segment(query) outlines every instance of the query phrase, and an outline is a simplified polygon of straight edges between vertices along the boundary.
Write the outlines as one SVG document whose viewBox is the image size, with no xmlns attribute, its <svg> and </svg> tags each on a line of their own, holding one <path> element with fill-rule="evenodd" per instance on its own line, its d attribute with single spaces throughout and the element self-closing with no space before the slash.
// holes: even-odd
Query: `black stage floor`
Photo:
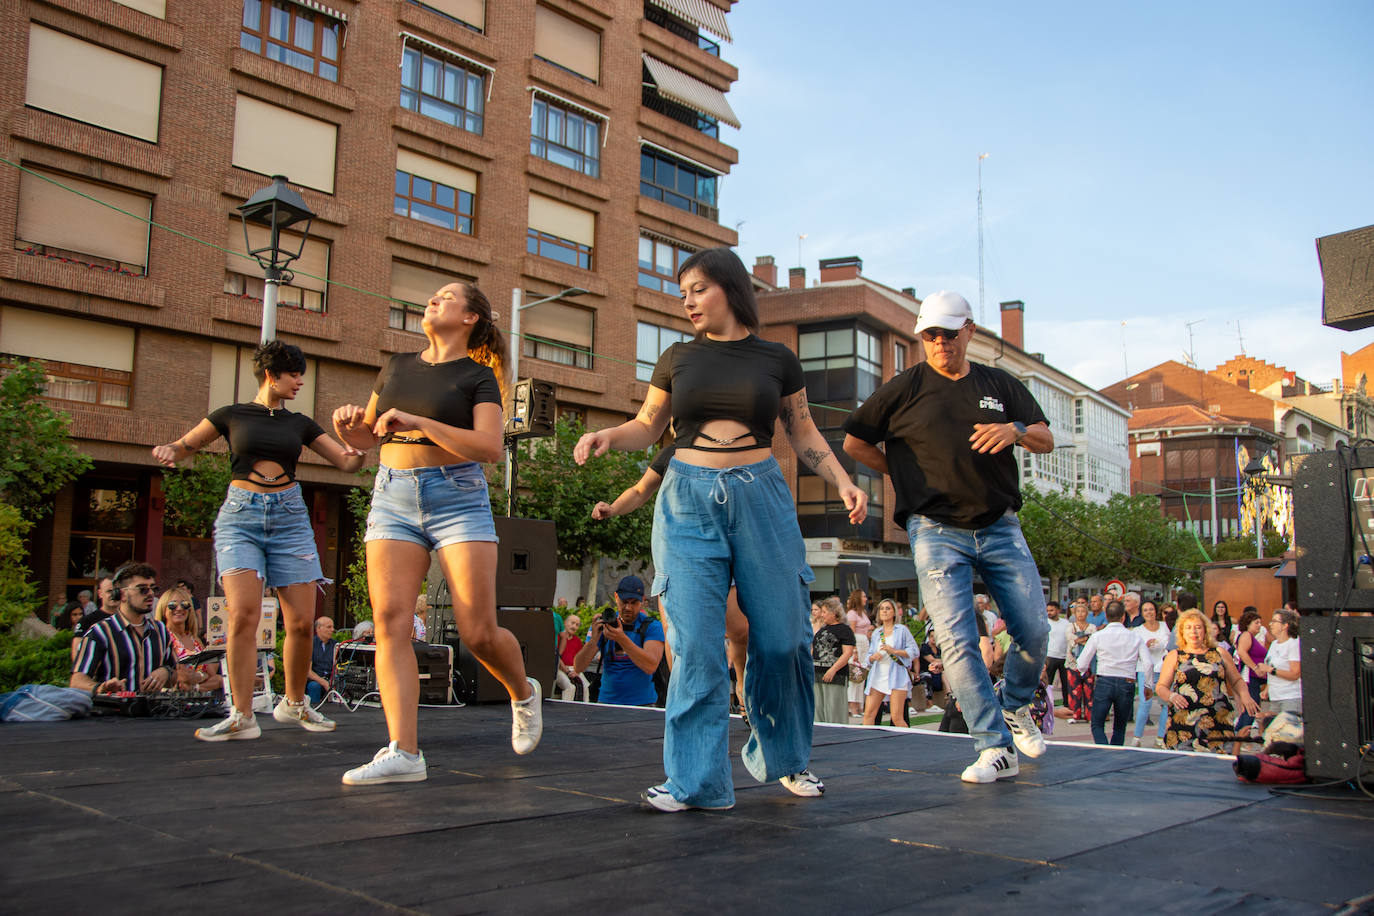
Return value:
<svg viewBox="0 0 1374 916">
<path fill-rule="evenodd" d="M 369 759 L 385 735 L 379 710 L 341 711 L 333 734 L 310 734 L 260 716 L 265 734 L 255 742 L 200 744 L 185 721 L 111 719 L 0 727 L 0 911 L 20 913 L 284 912 L 569 913 L 778 913 L 1009 912 L 1034 908 L 1076 912 L 1281 913 L 1366 912 L 1374 889 L 1374 804 L 1279 797 L 1236 781 L 1226 759 L 1058 744 L 1011 781 L 969 787 L 956 777 L 973 756 L 968 738 L 861 728 L 816 728 L 813 766 L 829 789 L 823 799 L 796 799 L 778 785 L 758 786 L 735 757 L 737 805 L 731 812 L 664 815 L 640 807 L 638 792 L 661 779 L 661 712 L 547 702 L 545 741 L 531 757 L 516 757 L 509 747 L 509 709 L 503 705 L 421 710 L 421 735 L 431 773 L 427 783 L 355 788 L 340 785 L 341 771 Z M 746 734 L 738 719 L 731 726 L 736 752 Z"/>
</svg>

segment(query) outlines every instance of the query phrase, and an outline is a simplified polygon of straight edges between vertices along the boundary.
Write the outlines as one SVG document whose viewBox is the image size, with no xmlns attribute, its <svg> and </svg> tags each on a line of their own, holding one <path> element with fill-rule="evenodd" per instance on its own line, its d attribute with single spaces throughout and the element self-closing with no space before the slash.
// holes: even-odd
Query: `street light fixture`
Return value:
<svg viewBox="0 0 1374 916">
<path fill-rule="evenodd" d="M 523 302 L 525 290 L 518 286 L 512 289 L 512 297 L 510 323 L 511 328 L 510 365 L 512 390 L 520 383 L 519 362 L 523 347 L 523 339 L 520 332 L 521 312 L 526 309 L 549 302 L 589 293 L 585 289 L 578 287 L 565 289 L 556 294 L 544 297 L 528 303 Z M 507 496 L 507 516 L 513 513 L 515 478 L 515 450 L 517 446 L 517 437 L 507 436 L 505 440 L 505 456 L 504 485 Z"/>
<path fill-rule="evenodd" d="M 279 283 L 295 279 L 286 267 L 301 256 L 314 216 L 299 193 L 289 187 L 285 176 L 273 175 L 273 184 L 258 191 L 237 208 L 244 226 L 245 252 L 258 262 L 264 273 L 263 311 L 260 343 L 264 344 L 276 338 L 276 313 Z M 294 252 L 281 248 L 281 231 L 303 221 L 300 244 Z M 268 245 L 253 248 L 249 233 L 249 223 L 267 227 L 269 231 Z"/>
</svg>

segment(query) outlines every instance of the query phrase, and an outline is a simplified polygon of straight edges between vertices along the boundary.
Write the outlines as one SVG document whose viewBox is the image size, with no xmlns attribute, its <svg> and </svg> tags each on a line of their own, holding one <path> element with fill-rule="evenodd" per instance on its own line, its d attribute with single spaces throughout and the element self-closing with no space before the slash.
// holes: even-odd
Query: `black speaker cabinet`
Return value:
<svg viewBox="0 0 1374 916">
<path fill-rule="evenodd" d="M 1306 768 L 1310 777 L 1338 779 L 1354 778 L 1360 770 L 1361 748 L 1374 740 L 1374 616 L 1350 616 L 1337 614 L 1308 616 L 1305 610 L 1301 623 L 1301 672 Z"/>
<path fill-rule="evenodd" d="M 1322 321 L 1325 325 L 1346 330 L 1356 330 L 1374 326 L 1374 226 L 1369 226 L 1316 239 L 1323 285 Z"/>
<path fill-rule="evenodd" d="M 502 609 L 497 611 L 498 625 L 511 631 L 519 642 L 527 674 L 539 681 L 545 698 L 551 696 L 554 685 L 555 670 L 554 649 L 555 645 L 553 615 L 550 610 L 518 610 Z M 456 639 L 459 698 L 465 702 L 487 703 L 492 702 L 508 702 L 510 698 L 505 688 L 472 654 L 463 643 L 460 632 Z"/>
<path fill-rule="evenodd" d="M 1293 457 L 1294 532 L 1298 605 L 1304 614 L 1374 609 L 1374 565 L 1359 562 L 1361 555 L 1374 555 L 1374 474 L 1374 447 L 1311 453 Z"/>
<path fill-rule="evenodd" d="M 550 435 L 553 431 L 556 415 L 555 388 L 549 383 L 531 379 L 524 379 L 517 382 L 512 393 L 510 415 L 505 424 L 504 432 L 507 437 L 524 438 Z"/>
<path fill-rule="evenodd" d="M 449 704 L 453 664 L 453 649 L 449 646 L 413 642 L 412 646 L 416 657 L 420 690 L 419 703 L 431 705 Z M 337 665 L 341 683 L 345 688 L 342 692 L 348 700 L 356 700 L 376 689 L 375 670 L 375 643 L 346 643 L 340 646 L 337 657 Z"/>
<path fill-rule="evenodd" d="M 496 577 L 496 602 L 498 607 L 519 607 L 528 608 L 552 606 L 556 587 L 557 545 L 555 523 L 547 520 L 495 517 L 495 527 L 499 539 Z"/>
</svg>

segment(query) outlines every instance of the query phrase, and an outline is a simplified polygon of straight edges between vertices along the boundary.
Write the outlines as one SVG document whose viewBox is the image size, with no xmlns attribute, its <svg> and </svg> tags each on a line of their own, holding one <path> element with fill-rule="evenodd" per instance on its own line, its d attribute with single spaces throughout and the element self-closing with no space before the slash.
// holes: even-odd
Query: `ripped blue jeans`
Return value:
<svg viewBox="0 0 1374 916">
<path fill-rule="evenodd" d="M 734 793 L 728 747 L 730 685 L 725 652 L 725 608 L 732 577 L 749 624 L 746 701 L 752 732 L 741 754 L 747 770 L 759 781 L 770 781 L 807 769 L 810 757 L 814 708 L 808 583 L 812 581 L 791 495 L 777 462 L 771 457 L 763 462 L 723 469 L 699 467 L 672 459 L 656 500 L 652 543 L 656 574 L 652 590 L 668 607 L 670 626 L 667 635 L 675 659 L 666 702 L 664 758 L 668 789 L 675 798 L 689 804 L 718 808 L 734 803 Z"/>
<path fill-rule="evenodd" d="M 1009 511 L 991 525 L 975 530 L 956 528 L 913 513 L 906 522 L 917 572 L 921 599 L 926 608 L 941 652 L 947 688 L 956 696 L 977 750 L 1012 746 L 1013 740 L 1000 712 L 1015 709 L 1031 703 L 1045 661 L 1049 628 L 1040 577 L 1014 512 Z M 973 597 L 973 573 L 976 569 L 985 583 L 1007 627 L 1011 642 L 1005 661 L 1004 686 L 999 701 L 980 653 Z"/>
</svg>

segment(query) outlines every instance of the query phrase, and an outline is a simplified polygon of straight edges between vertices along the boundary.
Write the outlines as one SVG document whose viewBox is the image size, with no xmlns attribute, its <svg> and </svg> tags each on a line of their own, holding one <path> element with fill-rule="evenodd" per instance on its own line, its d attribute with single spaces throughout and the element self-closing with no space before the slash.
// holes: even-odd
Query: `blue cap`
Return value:
<svg viewBox="0 0 1374 916">
<path fill-rule="evenodd" d="M 634 600 L 642 600 L 644 596 L 644 584 L 639 577 L 631 575 L 621 579 L 616 588 L 616 593 L 623 601 Z"/>
</svg>

